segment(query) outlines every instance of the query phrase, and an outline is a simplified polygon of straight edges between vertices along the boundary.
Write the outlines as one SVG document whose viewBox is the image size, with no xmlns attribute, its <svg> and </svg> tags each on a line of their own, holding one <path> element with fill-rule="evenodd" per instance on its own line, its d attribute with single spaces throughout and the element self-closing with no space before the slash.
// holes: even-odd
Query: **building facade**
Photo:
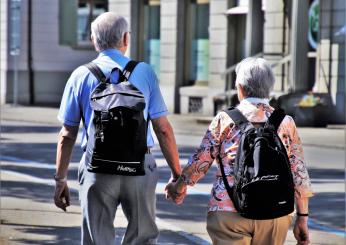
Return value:
<svg viewBox="0 0 346 245">
<path fill-rule="evenodd" d="M 114 11 L 126 17 L 131 25 L 131 43 L 128 55 L 134 59 L 146 61 L 152 66 L 159 78 L 161 89 L 169 110 L 176 113 L 193 113 L 203 115 L 212 115 L 215 111 L 215 99 L 223 96 L 228 97 L 234 94 L 235 65 L 242 59 L 249 56 L 265 57 L 273 66 L 277 82 L 273 96 L 278 96 L 292 92 L 313 91 L 330 95 L 335 109 L 336 121 L 345 121 L 345 18 L 346 6 L 345 0 L 107 0 L 1 0 L 0 51 L 1 103 L 10 103 L 15 99 L 24 104 L 45 104 L 58 105 L 66 82 L 72 70 L 97 56 L 90 43 L 90 22 L 99 14 L 106 11 Z M 15 1 L 20 1 L 20 51 L 18 56 L 13 54 L 13 41 L 16 37 L 13 33 L 13 5 Z"/>
</svg>

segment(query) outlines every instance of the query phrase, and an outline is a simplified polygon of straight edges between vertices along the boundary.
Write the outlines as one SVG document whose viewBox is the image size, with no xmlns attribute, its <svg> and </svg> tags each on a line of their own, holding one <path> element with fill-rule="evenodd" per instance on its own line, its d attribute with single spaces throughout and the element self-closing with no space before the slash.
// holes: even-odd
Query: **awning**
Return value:
<svg viewBox="0 0 346 245">
<path fill-rule="evenodd" d="M 227 15 L 236 15 L 247 14 L 249 9 L 248 6 L 236 6 L 238 7 L 234 7 L 229 9 L 224 13 Z"/>
<path fill-rule="evenodd" d="M 240 15 L 247 14 L 249 11 L 249 5 L 248 0 L 240 0 L 239 5 L 231 8 L 226 11 L 225 14 L 226 15 Z M 262 11 L 265 11 L 266 9 L 266 0 L 262 0 L 262 8 L 261 6 Z"/>
</svg>

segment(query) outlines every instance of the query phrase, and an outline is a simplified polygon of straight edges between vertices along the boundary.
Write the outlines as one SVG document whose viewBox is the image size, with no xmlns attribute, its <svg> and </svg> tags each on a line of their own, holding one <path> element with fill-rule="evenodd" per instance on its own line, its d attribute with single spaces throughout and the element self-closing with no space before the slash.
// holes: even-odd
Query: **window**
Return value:
<svg viewBox="0 0 346 245">
<path fill-rule="evenodd" d="M 204 82 L 208 81 L 209 67 L 209 1 L 203 0 L 191 1 L 190 14 L 190 30 L 188 30 L 190 33 L 191 42 L 189 50 L 190 50 L 190 69 L 189 80 L 191 81 Z"/>
<path fill-rule="evenodd" d="M 108 0 L 60 0 L 59 3 L 59 41 L 61 45 L 67 45 L 76 48 L 84 48 L 82 47 L 90 48 L 92 47 L 90 39 L 90 25 L 93 20 L 99 15 L 107 11 L 108 11 Z"/>
<path fill-rule="evenodd" d="M 141 0 L 139 1 L 132 1 L 131 4 L 131 56 L 133 59 L 142 60 L 151 65 L 156 74 L 160 74 L 160 6 L 160 0 Z"/>
<path fill-rule="evenodd" d="M 92 21 L 98 16 L 103 13 L 107 11 L 108 6 L 107 1 L 101 0 L 79 0 L 78 3 L 78 25 L 77 38 L 78 44 L 89 43 L 90 41 L 90 33 L 91 35 L 90 26 Z"/>
</svg>

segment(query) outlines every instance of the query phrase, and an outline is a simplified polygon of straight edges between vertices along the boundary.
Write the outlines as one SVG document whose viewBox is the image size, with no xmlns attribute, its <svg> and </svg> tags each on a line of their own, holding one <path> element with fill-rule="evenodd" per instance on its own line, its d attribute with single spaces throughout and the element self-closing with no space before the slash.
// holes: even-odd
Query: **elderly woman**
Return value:
<svg viewBox="0 0 346 245">
<path fill-rule="evenodd" d="M 230 186 L 234 185 L 233 167 L 240 136 L 240 130 L 225 112 L 220 112 L 212 121 L 197 151 L 190 159 L 178 180 L 167 185 L 167 198 L 172 199 L 175 203 L 181 204 L 186 193 L 186 185 L 192 186 L 204 176 L 215 159 L 218 166 L 209 202 L 207 220 L 207 230 L 212 240 L 214 245 L 249 244 L 256 245 L 274 245 L 283 244 L 286 238 L 287 232 L 292 222 L 292 214 L 273 219 L 259 220 L 248 219 L 239 215 L 224 186 L 220 169 L 220 164 L 222 164 L 227 176 L 227 180 Z M 271 68 L 263 58 L 247 58 L 238 64 L 236 71 L 237 75 L 236 84 L 238 96 L 240 103 L 237 107 L 250 123 L 265 123 L 274 110 L 269 104 L 269 96 L 275 81 Z M 293 119 L 286 115 L 278 128 L 278 134 L 287 151 L 293 177 L 295 193 L 295 202 L 298 215 L 294 227 L 294 234 L 299 244 L 309 244 L 309 237 L 307 224 L 308 214 L 308 198 L 312 196 L 312 189 L 303 154 L 302 145 Z"/>
</svg>

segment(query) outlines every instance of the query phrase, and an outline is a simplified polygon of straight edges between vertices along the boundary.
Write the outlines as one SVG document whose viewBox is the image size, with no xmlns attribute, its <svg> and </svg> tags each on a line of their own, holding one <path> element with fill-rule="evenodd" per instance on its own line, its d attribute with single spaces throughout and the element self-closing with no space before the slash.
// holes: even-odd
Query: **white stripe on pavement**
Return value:
<svg viewBox="0 0 346 245">
<path fill-rule="evenodd" d="M 54 169 L 56 168 L 55 164 L 51 163 L 45 163 L 34 161 L 27 160 L 15 157 L 7 156 L 0 156 L 1 166 L 15 166 L 22 167 L 35 168 L 50 169 Z M 70 162 L 69 168 L 78 168 L 79 163 Z"/>
</svg>

